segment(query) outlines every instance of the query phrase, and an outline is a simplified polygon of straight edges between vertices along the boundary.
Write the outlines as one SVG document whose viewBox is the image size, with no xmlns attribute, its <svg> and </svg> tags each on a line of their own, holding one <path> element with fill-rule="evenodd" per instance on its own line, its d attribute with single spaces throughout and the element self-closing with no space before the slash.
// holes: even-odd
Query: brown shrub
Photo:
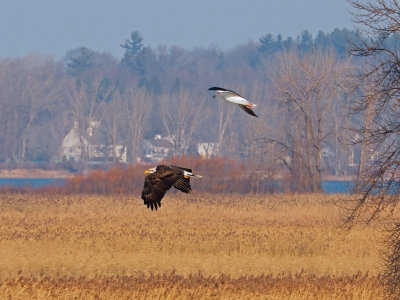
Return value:
<svg viewBox="0 0 400 300">
<path fill-rule="evenodd" d="M 217 193 L 259 193 L 272 192 L 278 189 L 276 180 L 272 178 L 267 178 L 262 174 L 255 174 L 252 167 L 228 158 L 220 157 L 216 157 L 205 159 L 195 156 L 181 156 L 177 157 L 172 157 L 159 164 L 172 164 L 193 169 L 193 173 L 203 175 L 202 180 L 192 180 L 193 189 L 204 192 Z M 149 166 L 137 164 L 124 167 L 121 166 L 113 168 L 108 171 L 98 170 L 91 171 L 87 176 L 77 175 L 72 178 L 66 180 L 66 183 L 61 187 L 49 187 L 36 190 L 41 193 L 45 192 L 49 193 L 53 192 L 62 193 L 87 193 L 110 194 L 121 194 L 140 193 L 145 177 L 144 172 Z"/>
</svg>

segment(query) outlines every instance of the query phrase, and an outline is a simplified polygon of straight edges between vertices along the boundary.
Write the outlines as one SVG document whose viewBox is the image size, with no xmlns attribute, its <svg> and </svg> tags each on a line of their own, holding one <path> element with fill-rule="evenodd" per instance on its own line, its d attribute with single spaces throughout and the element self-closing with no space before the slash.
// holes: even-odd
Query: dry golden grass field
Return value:
<svg viewBox="0 0 400 300">
<path fill-rule="evenodd" d="M 0 299 L 374 299 L 383 298 L 379 274 L 381 268 L 379 256 L 380 244 L 384 236 L 384 225 L 358 226 L 348 232 L 340 230 L 341 218 L 340 201 L 347 196 L 335 195 L 217 195 L 203 194 L 181 195 L 167 194 L 159 211 L 150 211 L 138 197 L 93 195 L 53 195 L 2 193 L 0 197 Z"/>
</svg>

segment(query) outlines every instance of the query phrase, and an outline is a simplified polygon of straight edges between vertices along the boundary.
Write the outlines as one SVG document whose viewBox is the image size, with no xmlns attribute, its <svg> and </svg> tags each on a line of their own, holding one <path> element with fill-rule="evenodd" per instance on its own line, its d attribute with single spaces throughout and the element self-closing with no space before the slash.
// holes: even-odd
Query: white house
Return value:
<svg viewBox="0 0 400 300">
<path fill-rule="evenodd" d="M 144 153 L 145 159 L 146 160 L 153 163 L 157 163 L 168 157 L 168 156 L 173 154 L 173 144 L 170 137 L 162 137 L 161 135 L 157 134 L 153 139 L 149 140 L 144 140 L 142 143 L 142 148 Z"/>
<path fill-rule="evenodd" d="M 211 143 L 204 142 L 202 143 L 198 143 L 197 146 L 197 153 L 201 156 L 205 158 L 209 158 L 213 156 L 217 156 L 218 154 L 219 149 L 219 145 L 220 144 L 211 142 Z"/>
<path fill-rule="evenodd" d="M 109 145 L 90 143 L 87 139 L 93 140 L 94 130 L 100 127 L 100 122 L 91 122 L 86 131 L 87 135 L 86 138 L 79 129 L 79 124 L 76 120 L 73 127 L 63 139 L 60 149 L 60 156 L 62 159 L 67 161 L 72 159 L 78 162 L 83 158 L 90 163 L 95 163 L 111 161 L 115 155 L 119 163 L 127 162 L 127 154 L 126 147 L 122 145 L 116 145 L 114 150 L 113 145 Z"/>
<path fill-rule="evenodd" d="M 60 157 L 64 158 L 67 160 L 73 159 L 78 162 L 85 154 L 87 152 L 88 144 L 87 140 L 83 137 L 79 129 L 79 123 L 75 121 L 73 127 L 64 138 L 61 145 L 60 152 Z"/>
</svg>

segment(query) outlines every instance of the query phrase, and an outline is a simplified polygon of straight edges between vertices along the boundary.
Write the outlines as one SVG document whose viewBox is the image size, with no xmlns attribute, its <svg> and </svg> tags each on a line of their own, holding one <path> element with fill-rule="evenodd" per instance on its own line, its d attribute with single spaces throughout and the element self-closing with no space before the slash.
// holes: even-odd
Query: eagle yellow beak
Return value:
<svg viewBox="0 0 400 300">
<path fill-rule="evenodd" d="M 152 173 L 148 170 L 145 170 L 144 173 L 147 174 Z"/>
</svg>

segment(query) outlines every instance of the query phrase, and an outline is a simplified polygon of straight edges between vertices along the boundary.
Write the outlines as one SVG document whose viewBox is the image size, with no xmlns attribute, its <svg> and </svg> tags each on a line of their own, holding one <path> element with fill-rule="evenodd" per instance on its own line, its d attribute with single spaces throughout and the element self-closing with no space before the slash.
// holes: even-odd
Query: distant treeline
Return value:
<svg viewBox="0 0 400 300">
<path fill-rule="evenodd" d="M 294 171 L 309 167 L 303 164 L 308 161 L 321 172 L 332 174 L 345 174 L 355 171 L 348 167 L 357 161 L 357 150 L 339 143 L 345 125 L 359 120 L 350 120 L 345 113 L 352 101 L 351 96 L 338 81 L 342 80 L 344 72 L 358 66 L 346 52 L 349 42 L 356 38 L 358 33 L 344 29 L 327 33 L 319 32 L 315 38 L 306 30 L 296 38 L 266 34 L 257 41 L 241 44 L 230 50 L 224 51 L 212 47 L 187 50 L 176 46 L 153 48 L 146 46 L 141 34 L 135 30 L 121 45 L 126 51 L 121 59 L 83 47 L 68 50 L 62 60 L 36 54 L 20 57 L 0 59 L 0 167 L 6 168 L 25 167 L 55 168 L 60 167 L 71 168 L 70 162 L 66 162 L 60 153 L 62 140 L 74 125 L 78 124 L 81 135 L 90 143 L 109 146 L 124 145 L 128 162 L 134 164 L 145 159 L 142 144 L 144 139 L 152 139 L 157 134 L 170 137 L 173 142 L 172 156 L 196 155 L 197 143 L 218 143 L 218 156 L 255 164 L 260 170 L 275 173 L 282 169 Z M 251 118 L 236 107 L 218 99 L 212 99 L 206 90 L 211 86 L 219 86 L 234 90 L 257 104 L 256 109 L 261 118 Z M 302 116 L 295 101 L 315 101 L 319 97 L 326 102 L 321 108 L 323 120 L 315 120 L 315 125 L 302 122 L 312 116 Z M 336 88 L 313 84 L 320 81 L 313 77 L 329 74 L 337 77 L 328 79 Z M 83 156 L 72 168 L 80 172 L 88 168 L 87 157 Z M 293 94 L 288 76 L 294 76 L 291 80 L 303 94 Z M 311 162 L 309 155 L 322 156 L 322 161 Z M 398 39 L 391 38 L 392 47 L 398 47 Z M 88 129 L 90 124 L 97 124 L 93 132 Z M 320 140 L 310 141 L 314 134 Z M 305 145 L 311 145 L 309 149 L 299 149 Z M 317 130 L 316 124 L 324 127 Z"/>
</svg>

